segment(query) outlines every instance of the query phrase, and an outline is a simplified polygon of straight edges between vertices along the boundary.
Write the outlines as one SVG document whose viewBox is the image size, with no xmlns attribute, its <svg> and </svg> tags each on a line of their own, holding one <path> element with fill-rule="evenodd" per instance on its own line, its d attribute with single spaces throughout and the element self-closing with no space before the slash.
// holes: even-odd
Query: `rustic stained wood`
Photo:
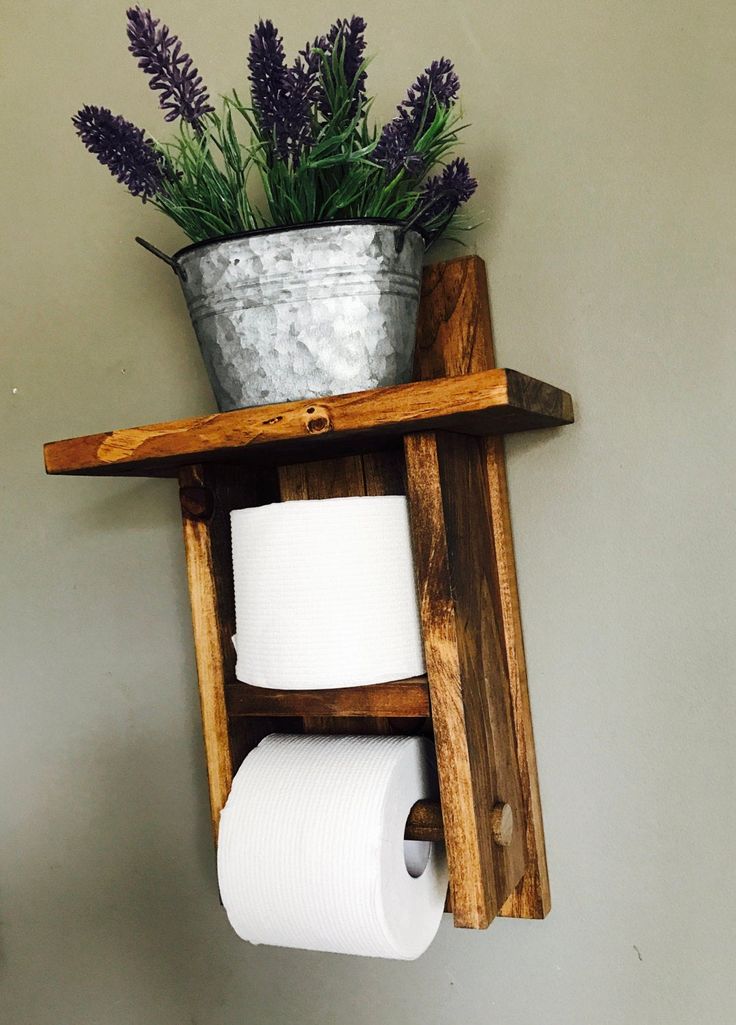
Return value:
<svg viewBox="0 0 736 1025">
<path fill-rule="evenodd" d="M 266 474 L 242 473 L 227 467 L 193 465 L 181 470 L 179 477 L 182 518 L 208 779 L 213 833 L 216 839 L 220 813 L 231 787 L 233 769 L 242 759 L 240 736 L 230 736 L 225 691 L 227 683 L 234 679 L 235 654 L 231 641 L 234 630 L 234 606 L 230 550 L 229 510 L 262 503 L 275 498 L 275 478 Z"/>
<path fill-rule="evenodd" d="M 248 751 L 271 732 L 393 733 L 435 736 L 442 803 L 417 802 L 407 821 L 406 838 L 436 840 L 445 837 L 450 861 L 455 924 L 484 928 L 518 881 L 499 913 L 519 917 L 543 917 L 549 908 L 549 892 L 511 531 L 502 433 L 572 423 L 572 402 L 566 392 L 512 371 L 494 369 L 490 314 L 483 262 L 472 256 L 426 269 L 417 337 L 415 384 L 351 395 L 240 411 L 56 442 L 44 447 L 47 472 L 110 475 L 178 476 L 214 834 L 235 772 Z M 428 676 L 369 687 L 295 692 L 251 687 L 236 680 L 232 635 L 235 629 L 229 511 L 272 501 L 406 493 L 409 499 Z"/>
<path fill-rule="evenodd" d="M 180 477 L 181 488 L 190 490 L 182 502 L 184 540 L 195 647 L 213 834 L 217 838 L 220 812 L 225 803 L 232 781 L 232 764 L 224 690 L 226 676 L 221 635 L 220 602 L 214 568 L 212 533 L 208 524 L 201 519 L 190 516 L 194 488 L 199 499 L 206 495 L 202 467 L 194 466 L 182 470 Z M 201 507 L 197 504 L 194 508 L 199 515 Z"/>
<path fill-rule="evenodd" d="M 442 810 L 439 803 L 428 801 L 417 801 L 410 810 L 405 829 L 405 839 L 429 841 L 442 841 L 444 837 L 443 830 Z"/>
<path fill-rule="evenodd" d="M 492 534 L 484 458 L 478 438 L 442 433 L 411 434 L 405 438 L 407 485 L 425 651 L 455 925 L 470 928 L 486 928 L 518 882 L 524 871 L 523 835 L 520 830 L 513 844 L 501 849 L 494 841 L 490 814 L 498 802 L 510 804 L 519 823 L 524 820 L 505 663 L 493 596 L 494 581 Z"/>
<path fill-rule="evenodd" d="M 227 711 L 230 716 L 281 716 L 322 717 L 367 716 L 373 718 L 424 718 L 430 715 L 428 690 L 426 676 L 378 685 L 320 690 L 277 690 L 236 683 L 227 688 Z"/>
<path fill-rule="evenodd" d="M 512 845 L 514 836 L 514 820 L 512 808 L 509 804 L 505 804 L 499 803 L 492 809 L 491 822 L 493 839 L 496 844 L 503 847 L 507 847 Z"/>
<path fill-rule="evenodd" d="M 483 441 L 495 554 L 495 600 L 500 608 L 507 670 L 509 679 L 516 754 L 518 762 L 524 811 L 525 874 L 501 910 L 499 914 L 512 917 L 543 918 L 550 910 L 550 895 L 541 807 L 523 641 L 505 463 L 504 443 L 502 437 L 489 437 Z M 449 377 L 486 371 L 494 366 L 494 350 L 485 266 L 479 257 L 469 257 L 434 265 L 425 270 L 420 308 L 416 353 L 416 377 Z"/>
<path fill-rule="evenodd" d="M 271 465 L 336 455 L 348 451 L 368 451 L 408 431 L 438 427 L 482 435 L 563 425 L 572 421 L 571 397 L 564 391 L 512 370 L 494 370 L 446 381 L 422 381 L 401 386 L 315 400 L 251 408 L 190 419 L 113 431 L 46 444 L 45 448 L 46 471 L 51 474 L 175 476 L 178 467 L 208 461 L 234 461 Z"/>
</svg>

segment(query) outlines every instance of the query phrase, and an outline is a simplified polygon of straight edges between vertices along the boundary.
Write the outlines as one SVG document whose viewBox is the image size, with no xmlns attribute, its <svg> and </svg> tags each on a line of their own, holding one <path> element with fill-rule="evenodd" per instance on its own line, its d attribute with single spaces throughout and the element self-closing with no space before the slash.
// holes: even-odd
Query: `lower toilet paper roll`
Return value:
<svg viewBox="0 0 736 1025">
<path fill-rule="evenodd" d="M 407 503 L 404 496 L 375 496 L 287 502 L 231 512 L 236 625 L 237 679 L 257 686 L 283 689 L 318 689 L 379 683 L 421 675 L 425 670 L 415 586 Z"/>
<path fill-rule="evenodd" d="M 436 798 L 432 743 L 421 737 L 269 735 L 247 756 L 238 771 L 219 823 L 218 874 L 222 900 L 231 924 L 240 937 L 253 943 L 407 960 L 420 956 L 431 942 L 441 922 L 448 881 L 443 845 L 403 840 L 407 815 L 416 800 Z"/>
</svg>

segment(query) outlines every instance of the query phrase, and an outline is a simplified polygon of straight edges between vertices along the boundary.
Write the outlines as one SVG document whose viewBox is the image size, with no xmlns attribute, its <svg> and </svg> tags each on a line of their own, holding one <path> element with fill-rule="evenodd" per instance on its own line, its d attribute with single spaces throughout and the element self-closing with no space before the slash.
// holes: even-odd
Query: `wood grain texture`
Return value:
<svg viewBox="0 0 736 1025">
<path fill-rule="evenodd" d="M 201 714 L 207 770 L 213 835 L 216 842 L 220 814 L 232 784 L 232 765 L 224 691 L 227 670 L 224 663 L 221 639 L 223 625 L 220 616 L 219 600 L 215 579 L 212 539 L 209 524 L 183 514 L 183 528 L 199 688 Z M 201 467 L 193 466 L 180 471 L 180 485 L 185 488 L 204 487 L 204 477 Z"/>
<path fill-rule="evenodd" d="M 230 467 L 206 467 L 196 465 L 181 469 L 179 476 L 183 528 L 208 779 L 213 834 L 216 840 L 220 814 L 230 789 L 233 772 L 244 755 L 241 734 L 230 735 L 225 694 L 228 683 L 234 679 L 235 656 L 231 638 L 235 631 L 230 546 L 229 510 L 261 503 L 275 497 L 275 479 L 267 475 L 243 474 Z"/>
<path fill-rule="evenodd" d="M 415 380 L 450 378 L 490 370 L 494 365 L 493 351 L 487 348 L 492 342 L 491 312 L 485 265 L 478 256 L 458 258 L 429 266 L 424 269 L 415 348 Z"/>
<path fill-rule="evenodd" d="M 444 840 L 442 813 L 440 803 L 422 800 L 415 803 L 410 811 L 405 828 L 405 839 L 419 840 L 435 842 Z"/>
<path fill-rule="evenodd" d="M 490 438 L 485 441 L 485 448 L 496 557 L 497 585 L 503 623 L 505 650 L 515 731 L 515 739 L 525 813 L 524 836 L 527 868 L 522 879 L 501 910 L 502 916 L 536 919 L 544 919 L 551 909 L 551 898 L 547 864 L 544 830 L 522 628 L 509 502 L 504 445 L 501 438 Z"/>
<path fill-rule="evenodd" d="M 347 396 L 239 411 L 56 442 L 45 447 L 47 472 L 113 475 L 178 476 L 214 834 L 235 771 L 248 751 L 270 732 L 434 734 L 438 754 L 442 808 L 423 801 L 413 809 L 406 827 L 408 837 L 436 840 L 444 832 L 450 857 L 455 924 L 483 928 L 496 913 L 538 919 L 549 911 L 549 890 L 512 539 L 502 433 L 573 422 L 572 404 L 568 393 L 518 373 L 494 369 L 490 311 L 483 261 L 471 256 L 425 270 L 416 353 L 416 384 Z M 267 691 L 235 682 L 234 627 L 229 510 L 273 501 L 358 495 L 403 494 L 409 494 L 429 679 L 316 693 Z M 500 905 L 523 870 L 527 867 L 511 895 Z"/>
<path fill-rule="evenodd" d="M 516 750 L 524 809 L 524 837 L 527 868 L 521 880 L 500 911 L 501 916 L 542 918 L 550 911 L 550 894 L 543 826 L 517 584 L 503 441 L 502 437 L 489 437 L 483 443 L 485 455 L 495 558 L 495 601 L 501 614 L 506 665 L 509 679 Z M 416 350 L 416 375 L 426 377 L 463 375 L 486 371 L 494 366 L 494 352 L 485 264 L 477 256 L 450 261 L 427 268 L 424 274 Z"/>
<path fill-rule="evenodd" d="M 241 683 L 230 684 L 227 689 L 227 711 L 230 716 L 260 716 L 343 717 L 424 718 L 430 714 L 428 689 L 426 676 L 412 679 L 368 686 L 318 690 L 280 690 L 256 687 Z"/>
<path fill-rule="evenodd" d="M 418 434 L 405 438 L 405 456 L 419 606 L 432 712 L 432 722 L 438 766 L 439 785 L 450 878 L 450 893 L 455 921 L 464 927 L 485 928 L 492 918 L 484 875 L 481 868 L 481 845 L 475 825 L 475 805 L 460 675 L 457 626 L 451 588 L 438 465 L 432 434 Z"/>
<path fill-rule="evenodd" d="M 512 808 L 509 804 L 499 803 L 492 809 L 491 822 L 493 839 L 496 844 L 503 847 L 512 846 L 514 835 L 514 820 Z"/>
<path fill-rule="evenodd" d="M 421 381 L 407 385 L 321 399 L 247 409 L 184 420 L 113 431 L 46 444 L 44 451 L 46 471 L 51 474 L 133 475 L 150 476 L 175 475 L 179 466 L 208 461 L 229 461 L 265 465 L 331 456 L 341 449 L 360 451 L 378 447 L 379 442 L 408 431 L 438 427 L 477 434 L 490 434 L 561 425 L 572 421 L 571 397 L 565 392 L 512 371 L 493 369 L 475 375 L 440 381 Z"/>
<path fill-rule="evenodd" d="M 517 883 L 524 870 L 523 835 L 505 849 L 494 843 L 491 814 L 496 803 L 508 803 L 521 823 L 523 814 L 504 655 L 493 601 L 494 571 L 485 465 L 480 439 L 440 432 L 410 435 L 405 438 L 407 485 L 417 581 L 447 850 L 454 921 L 458 927 L 486 928 Z"/>
</svg>

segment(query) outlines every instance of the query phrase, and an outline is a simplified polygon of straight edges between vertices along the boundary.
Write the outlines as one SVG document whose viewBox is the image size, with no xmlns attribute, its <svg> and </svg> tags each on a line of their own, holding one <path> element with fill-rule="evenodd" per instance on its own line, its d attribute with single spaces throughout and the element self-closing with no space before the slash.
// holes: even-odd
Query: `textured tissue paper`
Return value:
<svg viewBox="0 0 736 1025">
<path fill-rule="evenodd" d="M 408 960 L 418 958 L 432 942 L 441 922 L 448 881 L 443 845 L 403 839 L 407 815 L 416 800 L 437 798 L 432 744 L 425 738 L 388 736 L 302 736 L 270 735 L 247 756 L 238 771 L 219 824 L 218 871 L 221 896 L 230 922 L 240 937 L 251 942 L 331 952 Z"/>
<path fill-rule="evenodd" d="M 407 502 L 404 496 L 375 496 L 286 502 L 231 512 L 236 621 L 237 679 L 248 684 L 279 689 L 316 689 L 355 686 L 409 678 L 425 672 L 413 569 Z"/>
</svg>

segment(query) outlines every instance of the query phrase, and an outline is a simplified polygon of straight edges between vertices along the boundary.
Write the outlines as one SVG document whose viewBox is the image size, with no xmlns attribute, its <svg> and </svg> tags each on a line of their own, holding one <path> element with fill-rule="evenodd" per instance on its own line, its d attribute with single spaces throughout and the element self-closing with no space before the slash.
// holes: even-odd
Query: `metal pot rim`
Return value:
<svg viewBox="0 0 736 1025">
<path fill-rule="evenodd" d="M 188 245 L 176 251 L 170 259 L 172 262 L 201 249 L 207 246 L 245 239 L 300 230 L 323 228 L 327 226 L 338 227 L 360 225 L 381 225 L 403 229 L 405 233 L 412 232 L 420 236 L 425 247 L 427 240 L 425 233 L 419 228 L 415 226 L 407 226 L 406 222 L 381 218 L 353 218 L 351 219 L 317 221 L 269 227 L 214 237 Z"/>
</svg>

